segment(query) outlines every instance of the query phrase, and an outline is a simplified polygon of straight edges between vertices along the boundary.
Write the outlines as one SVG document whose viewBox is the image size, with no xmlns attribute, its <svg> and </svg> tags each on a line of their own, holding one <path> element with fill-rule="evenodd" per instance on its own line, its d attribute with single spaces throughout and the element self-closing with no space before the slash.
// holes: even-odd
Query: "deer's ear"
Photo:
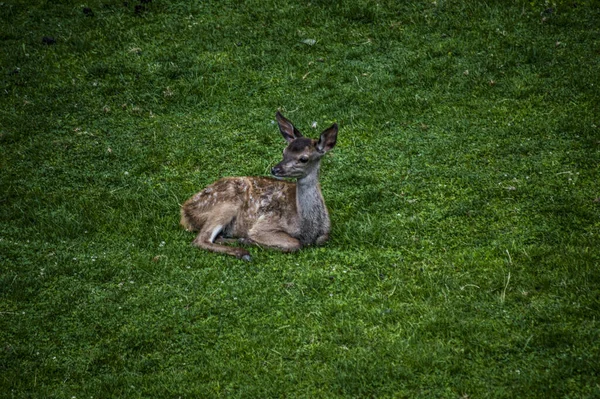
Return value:
<svg viewBox="0 0 600 399">
<path fill-rule="evenodd" d="M 316 144 L 316 148 L 319 152 L 324 153 L 330 150 L 336 145 L 338 129 L 338 126 L 335 122 L 333 125 L 321 133 L 318 143 Z"/>
<path fill-rule="evenodd" d="M 284 138 L 288 143 L 291 142 L 297 138 L 302 137 L 302 135 L 299 130 L 295 128 L 291 122 L 287 119 L 277 110 L 276 117 L 280 131 Z"/>
</svg>

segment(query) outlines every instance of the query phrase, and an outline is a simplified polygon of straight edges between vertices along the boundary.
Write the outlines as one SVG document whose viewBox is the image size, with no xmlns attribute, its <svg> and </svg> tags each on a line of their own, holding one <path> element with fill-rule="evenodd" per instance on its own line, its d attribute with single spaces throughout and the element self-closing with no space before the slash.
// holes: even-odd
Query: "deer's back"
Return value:
<svg viewBox="0 0 600 399">
<path fill-rule="evenodd" d="M 205 222 L 208 217 L 221 209 L 236 209 L 236 217 L 226 229 L 226 234 L 238 237 L 244 235 L 259 220 L 270 219 L 274 225 L 278 225 L 284 230 L 289 230 L 297 218 L 296 201 L 296 184 L 291 182 L 279 180 L 267 177 L 225 177 L 208 186 L 188 200 L 183 206 L 183 213 L 182 223 L 192 230 L 199 230 Z"/>
</svg>

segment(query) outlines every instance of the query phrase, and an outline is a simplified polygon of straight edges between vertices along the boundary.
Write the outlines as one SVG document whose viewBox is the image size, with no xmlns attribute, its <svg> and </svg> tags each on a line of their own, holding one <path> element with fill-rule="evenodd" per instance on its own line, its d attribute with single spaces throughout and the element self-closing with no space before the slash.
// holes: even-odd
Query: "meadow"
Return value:
<svg viewBox="0 0 600 399">
<path fill-rule="evenodd" d="M 218 1 L 146 0 L 0 1 L 0 398 L 600 398 L 600 9 L 596 1 L 500 1 L 236 0 Z M 290 254 L 250 246 L 252 263 L 199 250 L 189 245 L 195 236 L 179 227 L 179 205 L 200 189 L 223 176 L 268 175 L 285 145 L 274 121 L 278 109 L 307 136 L 315 137 L 334 121 L 340 126 L 336 148 L 323 159 L 320 180 L 333 225 L 329 243 Z"/>
</svg>

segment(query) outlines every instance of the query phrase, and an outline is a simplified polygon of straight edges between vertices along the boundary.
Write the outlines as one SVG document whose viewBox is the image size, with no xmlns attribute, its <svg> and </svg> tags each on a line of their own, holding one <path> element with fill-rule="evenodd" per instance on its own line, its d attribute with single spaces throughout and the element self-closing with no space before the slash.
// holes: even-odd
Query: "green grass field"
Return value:
<svg viewBox="0 0 600 399">
<path fill-rule="evenodd" d="M 437 0 L 433 1 L 270 1 L 96 0 L 80 1 L 0 1 L 0 398 L 8 398 L 546 398 L 600 398 L 600 6 L 594 1 L 522 2 Z M 321 183 L 334 228 L 328 245 L 291 254 L 251 247 L 252 263 L 191 248 L 194 235 L 179 228 L 179 207 L 188 197 L 222 176 L 268 175 L 285 145 L 273 120 L 278 109 L 312 138 L 336 120 L 340 126 L 337 146 L 322 162 Z"/>
</svg>

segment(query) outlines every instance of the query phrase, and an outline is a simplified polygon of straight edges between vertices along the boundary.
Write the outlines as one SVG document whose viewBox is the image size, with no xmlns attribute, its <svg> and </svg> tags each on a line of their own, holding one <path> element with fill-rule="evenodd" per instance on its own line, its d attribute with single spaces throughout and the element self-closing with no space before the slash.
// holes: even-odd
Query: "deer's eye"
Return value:
<svg viewBox="0 0 600 399">
<path fill-rule="evenodd" d="M 309 159 L 308 157 L 304 156 L 303 156 L 298 160 L 302 163 L 307 163 Z"/>
</svg>

